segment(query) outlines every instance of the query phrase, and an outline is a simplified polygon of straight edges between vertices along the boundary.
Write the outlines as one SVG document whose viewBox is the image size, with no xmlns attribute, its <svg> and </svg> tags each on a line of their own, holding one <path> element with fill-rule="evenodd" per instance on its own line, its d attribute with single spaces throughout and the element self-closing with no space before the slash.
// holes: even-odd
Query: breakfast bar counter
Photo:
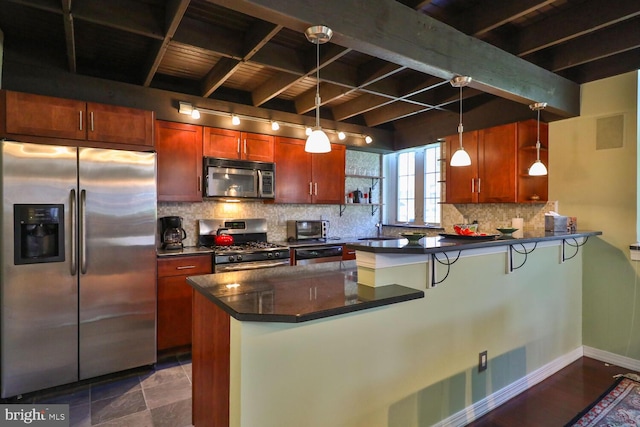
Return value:
<svg viewBox="0 0 640 427">
<path fill-rule="evenodd" d="M 249 427 L 378 427 L 432 425 L 461 425 L 486 412 L 487 408 L 523 388 L 536 383 L 581 356 L 582 253 L 598 248 L 599 244 L 585 244 L 588 238 L 602 233 L 588 232 L 528 235 L 520 239 L 495 239 L 483 241 L 424 237 L 418 246 L 407 247 L 407 240 L 365 241 L 350 246 L 356 249 L 356 260 L 188 277 L 193 290 L 193 338 L 192 351 L 193 423 L 195 427 L 216 426 Z M 480 352 L 486 352 L 487 370 L 477 371 Z"/>
<path fill-rule="evenodd" d="M 234 318 L 241 321 L 299 323 L 363 310 L 424 297 L 424 291 L 393 284 L 376 288 L 358 284 L 354 260 L 301 266 L 274 268 L 232 272 L 189 277 L 187 281 L 199 293 Z"/>
</svg>

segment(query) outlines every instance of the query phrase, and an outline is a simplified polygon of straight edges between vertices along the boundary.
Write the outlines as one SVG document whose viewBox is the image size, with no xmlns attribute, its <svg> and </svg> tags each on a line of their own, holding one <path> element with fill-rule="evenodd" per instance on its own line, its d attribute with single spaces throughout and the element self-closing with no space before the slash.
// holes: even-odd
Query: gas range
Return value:
<svg viewBox="0 0 640 427">
<path fill-rule="evenodd" d="M 198 241 L 199 245 L 208 247 L 214 250 L 214 273 L 274 267 L 290 265 L 290 252 L 288 247 L 267 242 L 267 222 L 265 218 L 243 219 L 224 219 L 203 219 L 198 221 L 199 235 Z M 231 246 L 223 246 L 215 245 L 215 239 L 218 229 L 227 229 L 223 232 L 232 236 L 235 241 Z"/>
</svg>

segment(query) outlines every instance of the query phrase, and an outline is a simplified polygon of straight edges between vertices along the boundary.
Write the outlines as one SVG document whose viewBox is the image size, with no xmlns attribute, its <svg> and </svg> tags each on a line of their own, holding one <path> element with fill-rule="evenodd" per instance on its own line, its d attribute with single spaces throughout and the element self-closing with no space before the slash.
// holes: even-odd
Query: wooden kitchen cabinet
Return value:
<svg viewBox="0 0 640 427">
<path fill-rule="evenodd" d="M 277 137 L 275 148 L 276 176 L 276 203 L 306 203 L 329 204 L 344 204 L 344 188 L 346 149 L 343 145 L 332 144 L 332 149 L 330 153 L 313 154 L 304 152 L 305 140 Z"/>
<path fill-rule="evenodd" d="M 522 122 L 513 123 L 463 134 L 463 146 L 472 158 L 472 165 L 464 167 L 451 167 L 449 163 L 452 155 L 459 146 L 458 134 L 446 137 L 447 151 L 446 182 L 446 203 L 521 203 L 535 201 L 546 201 L 548 196 L 547 187 L 547 177 L 528 177 L 528 169 L 535 159 L 536 120 Z M 547 127 L 541 125 L 541 142 L 545 147 L 543 161 L 547 164 L 546 150 Z"/>
<path fill-rule="evenodd" d="M 84 141 L 97 143 L 120 144 L 144 147 L 153 147 L 154 143 L 153 129 L 154 115 L 152 111 L 45 96 L 11 91 L 3 91 L 5 113 L 4 130 L 5 134 Z"/>
<path fill-rule="evenodd" d="M 274 137 L 270 135 L 256 134 L 231 130 L 205 127 L 203 138 L 203 155 L 210 157 L 270 162 L 274 162 Z"/>
<path fill-rule="evenodd" d="M 356 258 L 356 250 L 354 249 L 348 249 L 346 244 L 343 245 L 342 260 L 355 260 Z"/>
<path fill-rule="evenodd" d="M 202 126 L 162 121 L 156 121 L 156 141 L 157 161 L 158 201 L 171 201 L 198 202 L 202 201 L 202 187 L 203 183 L 202 172 L 203 165 L 202 154 Z"/>
<path fill-rule="evenodd" d="M 192 333 L 192 295 L 193 289 L 186 281 L 186 276 L 201 274 L 208 274 L 212 272 L 212 261 L 211 254 L 205 255 L 167 257 L 158 259 L 158 270 L 157 297 L 158 301 L 157 320 L 157 350 L 159 351 L 191 345 Z"/>
</svg>

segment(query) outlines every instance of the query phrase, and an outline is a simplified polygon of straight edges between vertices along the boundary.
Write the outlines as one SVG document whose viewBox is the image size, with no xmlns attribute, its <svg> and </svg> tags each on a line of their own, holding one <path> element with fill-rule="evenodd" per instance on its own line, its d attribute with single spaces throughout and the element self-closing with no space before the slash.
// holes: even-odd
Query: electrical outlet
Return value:
<svg viewBox="0 0 640 427">
<path fill-rule="evenodd" d="M 479 357 L 478 372 L 482 372 L 486 370 L 487 368 L 487 359 L 488 357 L 487 352 L 486 350 L 480 353 L 479 352 Z"/>
</svg>

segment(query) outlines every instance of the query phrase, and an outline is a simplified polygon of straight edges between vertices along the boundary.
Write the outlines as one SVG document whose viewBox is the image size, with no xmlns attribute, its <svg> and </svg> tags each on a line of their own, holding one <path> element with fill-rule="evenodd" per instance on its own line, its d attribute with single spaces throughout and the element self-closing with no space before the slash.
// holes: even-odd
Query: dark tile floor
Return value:
<svg viewBox="0 0 640 427">
<path fill-rule="evenodd" d="M 25 396 L 25 400 L 35 403 L 70 404 L 70 427 L 184 427 L 191 426 L 191 405 L 192 401 L 191 360 L 190 354 L 165 357 L 155 365 L 155 369 L 138 371 L 130 374 L 59 389 L 55 391 L 48 391 Z"/>
</svg>

